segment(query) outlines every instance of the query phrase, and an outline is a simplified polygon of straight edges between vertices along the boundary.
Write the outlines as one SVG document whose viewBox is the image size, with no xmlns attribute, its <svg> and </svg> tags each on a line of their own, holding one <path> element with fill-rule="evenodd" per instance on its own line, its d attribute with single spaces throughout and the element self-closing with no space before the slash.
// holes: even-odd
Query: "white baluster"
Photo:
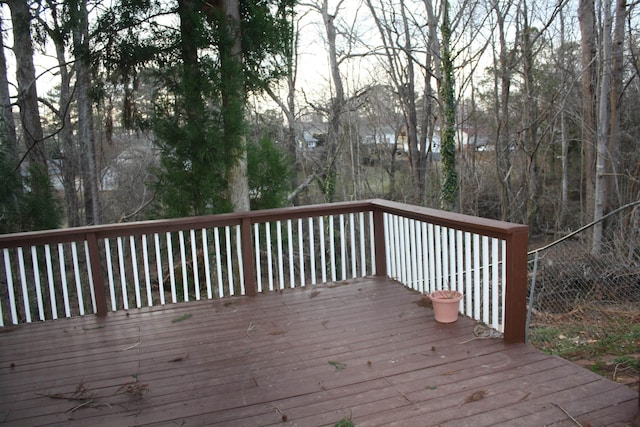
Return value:
<svg viewBox="0 0 640 427">
<path fill-rule="evenodd" d="M 18 320 L 17 313 L 15 297 L 13 285 L 13 276 L 10 261 L 10 252 L 6 247 L 3 251 L 4 255 L 5 271 L 7 282 L 7 287 L 9 298 L 9 303 L 10 307 L 11 317 L 13 324 L 18 324 Z"/>
<path fill-rule="evenodd" d="M 134 289 L 136 305 L 137 309 L 141 307 L 141 296 L 140 287 L 139 274 L 137 260 L 137 254 L 134 236 L 130 236 L 129 240 L 130 242 L 130 249 L 131 255 L 130 257 L 132 265 L 134 284 Z"/>
<path fill-rule="evenodd" d="M 209 250 L 207 234 L 207 230 L 203 227 L 202 232 L 203 258 L 205 272 L 207 292 L 207 298 L 212 300 L 213 296 L 211 277 Z"/>
<path fill-rule="evenodd" d="M 32 264 L 36 294 L 39 317 L 41 321 L 45 321 L 45 316 L 43 299 L 38 259 L 37 250 L 36 246 L 31 246 L 31 252 Z M 2 316 L 1 311 L 0 313 L 0 319 Z"/>
<path fill-rule="evenodd" d="M 23 303 L 25 314 L 25 319 L 27 323 L 31 323 L 31 313 L 29 299 L 24 260 L 23 251 L 22 247 L 17 247 L 18 259 L 18 264 L 20 276 L 22 292 Z"/>
<path fill-rule="evenodd" d="M 77 248 L 76 242 L 71 242 L 72 254 L 72 258 L 74 271 L 74 275 L 76 287 L 77 297 L 79 309 L 79 313 L 81 316 L 85 314 L 83 293 L 80 275 Z"/>
</svg>

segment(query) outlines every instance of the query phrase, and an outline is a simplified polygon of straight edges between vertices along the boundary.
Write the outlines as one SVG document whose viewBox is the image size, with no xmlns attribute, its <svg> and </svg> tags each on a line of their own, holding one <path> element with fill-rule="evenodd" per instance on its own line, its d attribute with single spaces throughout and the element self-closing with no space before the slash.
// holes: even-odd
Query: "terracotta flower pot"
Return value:
<svg viewBox="0 0 640 427">
<path fill-rule="evenodd" d="M 463 298 L 463 294 L 459 291 L 441 290 L 432 292 L 429 296 L 430 300 L 432 301 L 435 320 L 440 323 L 451 323 L 457 321 L 459 310 L 459 301 Z"/>
</svg>

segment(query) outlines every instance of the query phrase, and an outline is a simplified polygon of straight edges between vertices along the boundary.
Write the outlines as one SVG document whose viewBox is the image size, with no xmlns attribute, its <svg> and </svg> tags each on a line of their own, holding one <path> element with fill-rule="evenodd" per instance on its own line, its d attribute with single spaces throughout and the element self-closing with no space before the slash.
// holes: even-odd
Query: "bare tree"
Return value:
<svg viewBox="0 0 640 427">
<path fill-rule="evenodd" d="M 320 14 L 323 23 L 325 40 L 329 63 L 330 86 L 331 96 L 328 105 L 324 106 L 317 103 L 310 103 L 311 107 L 316 111 L 326 115 L 328 123 L 326 139 L 323 143 L 321 158 L 317 159 L 318 165 L 312 173 L 321 190 L 325 202 L 334 202 L 338 172 L 337 163 L 344 144 L 343 132 L 344 120 L 344 114 L 347 107 L 347 101 L 340 66 L 348 57 L 348 55 L 340 55 L 337 47 L 339 32 L 336 20 L 341 11 L 345 0 L 340 0 L 332 10 L 329 9 L 329 0 L 319 0 L 312 3 L 301 4 Z"/>
<path fill-rule="evenodd" d="M 319 7 L 326 33 L 330 72 L 333 92 L 328 113 L 327 151 L 326 166 L 325 166 L 323 192 L 327 202 L 332 202 L 334 198 L 335 186 L 335 182 L 337 173 L 336 164 L 337 157 L 341 146 L 340 135 L 342 124 L 342 118 L 346 102 L 343 82 L 339 66 L 339 62 L 336 44 L 337 32 L 335 21 L 336 16 L 339 12 L 344 0 L 341 0 L 336 6 L 333 12 L 329 12 L 328 0 L 322 0 Z"/>
<path fill-rule="evenodd" d="M 561 194 L 560 205 L 561 203 L 559 225 L 564 227 L 569 211 L 568 205 L 569 191 L 569 166 L 568 164 L 569 158 L 568 154 L 569 150 L 569 144 L 567 132 L 567 113 L 563 102 L 560 113 L 560 118 L 561 158 Z M 567 90 L 567 55 L 561 54 L 559 61 L 561 76 L 561 89 Z M 565 21 L 563 12 L 561 9 L 559 18 L 560 20 L 560 50 L 564 53 L 566 49 L 565 44 Z"/>
<path fill-rule="evenodd" d="M 72 11 L 74 15 L 73 40 L 74 51 L 76 56 L 75 66 L 76 78 L 76 96 L 78 119 L 78 134 L 80 142 L 81 162 L 81 168 L 86 224 L 101 224 L 100 196 L 98 188 L 98 181 L 99 177 L 96 159 L 93 109 L 90 95 L 92 87 L 92 81 L 89 44 L 89 28 L 87 6 L 87 0 L 75 0 L 72 5 Z"/>
<path fill-rule="evenodd" d="M 66 57 L 69 32 L 68 23 L 64 22 L 59 9 L 62 6 L 51 0 L 46 0 L 51 20 L 46 20 L 44 15 L 41 11 L 37 17 L 39 24 L 46 32 L 54 45 L 60 79 L 58 106 L 50 106 L 57 118 L 59 127 L 58 134 L 62 144 L 61 157 L 61 169 L 68 226 L 74 227 L 82 224 L 80 217 L 80 205 L 77 194 L 76 181 L 78 174 L 79 159 L 74 138 L 71 117 L 72 91 L 71 85 L 73 74 Z"/>
<path fill-rule="evenodd" d="M 12 104 L 10 96 L 8 79 L 7 64 L 5 54 L 4 38 L 0 37 L 0 122 L 0 134 L 7 145 L 9 162 L 16 163 L 18 159 L 18 152 L 16 131 L 12 108 Z M 0 20 L 0 35 L 2 34 L 2 23 Z"/>
<path fill-rule="evenodd" d="M 586 213 L 585 222 L 590 222 L 593 218 L 593 212 L 591 208 L 594 204 L 594 169 L 596 138 L 596 98 L 595 94 L 596 86 L 596 44 L 595 4 L 594 0 L 580 0 L 578 14 L 580 24 L 581 42 L 582 90 L 582 135 L 584 158 L 583 167 L 584 173 L 585 199 Z"/>
<path fill-rule="evenodd" d="M 299 26 L 299 20 L 296 16 L 295 12 L 293 8 L 289 12 L 288 16 L 294 29 L 288 38 L 283 41 L 287 47 L 284 57 L 286 71 L 285 82 L 286 95 L 284 100 L 271 86 L 267 85 L 265 89 L 266 94 L 279 106 L 286 119 L 285 144 L 291 160 L 294 165 L 297 165 L 298 143 L 297 145 L 298 132 L 297 117 L 298 115 L 296 99 L 298 66 L 298 43 L 300 31 Z M 312 180 L 308 181 L 302 188 L 300 185 L 297 172 L 291 173 L 291 187 L 293 190 L 287 199 L 295 205 L 298 205 L 298 195 L 303 189 L 307 187 Z"/>
<path fill-rule="evenodd" d="M 513 52 L 509 49 L 506 39 L 506 18 L 512 2 L 506 2 L 502 4 L 497 0 L 492 0 L 491 8 L 495 15 L 498 43 L 497 50 L 494 46 L 493 55 L 493 81 L 496 98 L 493 110 L 496 125 L 495 138 L 496 171 L 501 188 L 500 197 L 501 219 L 505 220 L 509 217 L 512 195 L 511 197 L 512 151 L 510 125 L 509 121 L 512 62 Z"/>
<path fill-rule="evenodd" d="M 382 41 L 383 58 L 389 78 L 393 85 L 398 95 L 404 116 L 406 137 L 408 147 L 414 193 L 412 197 L 413 201 L 421 204 L 425 195 L 425 178 L 427 153 L 430 148 L 430 140 L 427 136 L 431 129 L 431 136 L 434 128 L 429 121 L 432 117 L 430 112 L 433 99 L 433 90 L 431 86 L 431 80 L 434 75 L 428 71 L 435 69 L 439 71 L 439 67 L 433 67 L 433 62 L 417 65 L 417 53 L 414 46 L 413 29 L 410 24 L 409 12 L 404 2 L 394 4 L 382 2 L 374 4 L 372 0 L 367 0 L 367 5 L 372 15 Z M 424 114 L 420 133 L 418 119 L 418 107 L 416 85 L 416 68 L 421 68 L 425 73 L 424 80 L 425 84 L 424 93 Z M 441 55 L 439 51 L 432 52 L 433 48 L 440 47 L 436 37 L 431 31 L 426 54 L 426 61 L 433 61 Z M 431 2 L 425 0 L 425 7 L 429 10 L 430 26 L 432 30 L 437 28 Z"/>
<path fill-rule="evenodd" d="M 40 173 L 46 176 L 47 172 L 46 154 L 43 143 L 44 138 L 38 105 L 38 97 L 36 83 L 36 76 L 33 58 L 33 49 L 31 33 L 31 26 L 32 16 L 27 0 L 10 0 L 6 2 L 10 8 L 13 27 L 14 51 L 16 62 L 16 78 L 18 85 L 18 105 L 20 109 L 20 116 L 27 152 L 27 157 L 32 165 L 40 169 Z"/>
<path fill-rule="evenodd" d="M 596 156 L 595 186 L 593 219 L 596 221 L 603 218 L 606 200 L 606 169 L 608 129 L 610 114 L 609 95 L 611 86 L 612 70 L 612 44 L 611 31 L 613 18 L 611 12 L 612 0 L 606 0 L 602 2 L 603 8 L 601 46 L 601 50 L 598 110 L 598 124 Z M 603 224 L 600 220 L 594 226 L 592 240 L 592 251 L 595 255 L 601 252 Z"/>
<path fill-rule="evenodd" d="M 607 174 L 607 194 L 610 198 L 616 196 L 615 205 L 618 206 L 625 203 L 619 191 L 617 175 L 618 176 L 619 153 L 623 131 L 621 125 L 622 104 L 624 89 L 625 66 L 624 53 L 625 30 L 627 13 L 627 4 L 626 0 L 616 0 L 615 7 L 613 35 L 611 49 L 611 73 L 612 79 L 609 97 L 610 111 L 610 115 L 609 136 L 607 146 L 608 151 Z"/>
</svg>

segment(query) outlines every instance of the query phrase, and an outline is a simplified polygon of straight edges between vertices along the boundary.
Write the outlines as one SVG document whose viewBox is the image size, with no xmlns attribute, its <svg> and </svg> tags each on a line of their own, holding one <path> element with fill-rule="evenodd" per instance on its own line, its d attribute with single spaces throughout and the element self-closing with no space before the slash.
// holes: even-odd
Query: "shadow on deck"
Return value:
<svg viewBox="0 0 640 427">
<path fill-rule="evenodd" d="M 175 425 L 182 426 L 205 425 L 331 425 L 348 416 L 358 426 L 373 425 L 576 426 L 571 417 L 591 426 L 624 425 L 638 413 L 638 396 L 633 391 L 557 357 L 549 356 L 524 344 L 506 344 L 500 339 L 473 339 L 474 322 L 466 318 L 449 325 L 436 324 L 431 311 L 416 304 L 420 295 L 388 279 L 369 278 L 271 293 L 252 297 L 238 297 L 111 313 L 104 319 L 88 316 L 0 329 L 0 424 L 13 425 Z"/>
</svg>

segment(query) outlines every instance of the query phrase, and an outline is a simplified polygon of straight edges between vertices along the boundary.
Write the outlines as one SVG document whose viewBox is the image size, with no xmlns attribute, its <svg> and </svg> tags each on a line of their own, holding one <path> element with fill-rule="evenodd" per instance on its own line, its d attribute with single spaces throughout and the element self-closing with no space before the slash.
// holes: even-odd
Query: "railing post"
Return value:
<svg viewBox="0 0 640 427">
<path fill-rule="evenodd" d="M 249 217 L 243 217 L 241 221 L 241 246 L 244 275 L 245 291 L 247 296 L 256 296 L 256 288 L 255 267 L 253 253 L 253 244 L 252 239 L 251 220 Z"/>
<path fill-rule="evenodd" d="M 527 295 L 528 231 L 527 227 L 516 229 L 511 236 L 507 239 L 506 260 L 505 324 L 504 339 L 506 343 L 518 343 L 525 342 L 526 332 L 526 299 Z"/>
<path fill-rule="evenodd" d="M 387 277 L 386 264 L 385 237 L 384 232 L 384 213 L 382 209 L 378 208 L 373 208 L 374 240 L 375 259 L 376 269 L 376 276 L 380 276 Z"/>
<path fill-rule="evenodd" d="M 99 248 L 95 233 L 87 233 L 86 237 L 89 251 L 89 256 L 90 262 L 96 302 L 96 314 L 100 317 L 105 317 L 107 314 L 107 302 L 102 271 Z"/>
</svg>

